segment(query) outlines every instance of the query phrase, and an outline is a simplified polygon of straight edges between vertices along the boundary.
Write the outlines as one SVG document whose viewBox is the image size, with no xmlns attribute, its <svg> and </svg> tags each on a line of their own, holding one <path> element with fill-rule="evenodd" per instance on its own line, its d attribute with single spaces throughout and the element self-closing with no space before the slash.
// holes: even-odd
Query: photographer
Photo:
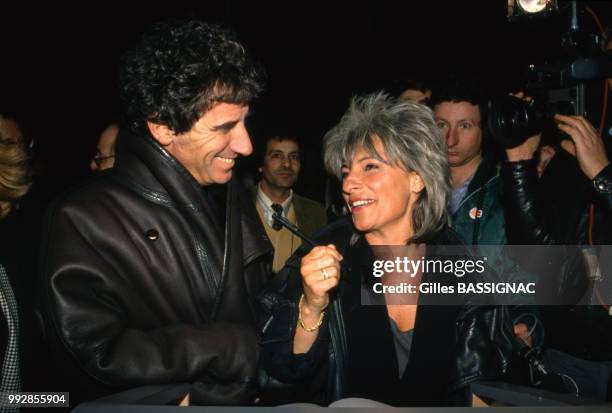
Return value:
<svg viewBox="0 0 612 413">
<path fill-rule="evenodd" d="M 517 147 L 506 150 L 508 160 L 502 167 L 503 185 L 509 212 L 507 216 L 508 227 L 517 228 L 511 241 L 516 243 L 554 245 L 575 244 L 579 245 L 596 244 L 610 244 L 611 238 L 610 223 L 612 207 L 612 169 L 603 139 L 589 121 L 580 116 L 567 116 L 556 114 L 554 118 L 558 129 L 566 133 L 571 140 L 563 140 L 540 180 L 537 173 L 537 153 L 540 146 L 541 134 L 529 138 Z M 541 307 L 547 336 L 544 363 L 548 372 L 572 377 L 579 394 L 598 399 L 611 399 L 610 378 L 612 374 L 612 319 L 604 305 L 586 306 Z M 589 282 L 580 254 L 569 254 L 553 263 L 559 268 L 557 284 L 559 294 L 570 296 Z M 588 230 L 589 212 L 592 203 L 593 211 L 590 236 Z M 565 200 L 573 208 L 562 208 Z M 556 186 L 561 191 L 549 191 Z"/>
<path fill-rule="evenodd" d="M 452 77 L 439 85 L 435 91 L 432 103 L 436 123 L 447 143 L 447 155 L 451 173 L 452 189 L 449 205 L 452 227 L 467 245 L 473 245 L 478 253 L 489 258 L 488 263 L 503 281 L 523 282 L 532 281 L 536 275 L 524 271 L 505 252 L 507 226 L 505 222 L 504 213 L 505 207 L 501 201 L 498 173 L 498 163 L 492 152 L 485 149 L 486 141 L 487 96 L 476 80 L 468 77 Z M 543 333 L 536 308 L 522 302 L 512 307 L 511 312 L 516 336 L 529 346 L 539 346 Z"/>
</svg>

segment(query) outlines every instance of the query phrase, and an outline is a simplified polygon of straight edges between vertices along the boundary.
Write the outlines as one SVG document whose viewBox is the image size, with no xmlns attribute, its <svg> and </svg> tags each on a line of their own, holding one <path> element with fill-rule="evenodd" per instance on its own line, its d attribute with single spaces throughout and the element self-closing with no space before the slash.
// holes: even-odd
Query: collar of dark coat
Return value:
<svg viewBox="0 0 612 413">
<path fill-rule="evenodd" d="M 137 184 L 151 194 L 173 206 L 194 211 L 200 211 L 205 203 L 203 199 L 202 187 L 193 177 L 177 160 L 150 136 L 137 136 L 121 131 L 117 141 L 115 169 L 124 177 L 130 181 Z"/>
<path fill-rule="evenodd" d="M 484 155 L 482 160 L 476 171 L 476 172 L 468 188 L 467 194 L 470 194 L 475 191 L 479 188 L 483 186 L 493 178 L 497 176 L 499 172 L 498 165 L 493 156 L 489 155 Z"/>
<path fill-rule="evenodd" d="M 197 213 L 204 213 L 214 222 L 215 218 L 213 213 L 206 207 L 210 201 L 206 196 L 203 188 L 179 162 L 150 136 L 136 136 L 123 131 L 118 138 L 116 153 L 116 164 L 115 168 L 117 175 L 133 184 L 142 195 L 155 202 L 171 207 L 175 207 Z M 233 182 L 228 186 L 232 193 L 232 199 L 237 201 L 230 204 L 233 214 L 237 213 L 241 215 L 243 253 L 243 259 L 245 266 L 260 256 L 271 253 L 272 249 L 252 202 L 244 195 L 245 191 L 240 190 L 238 182 Z"/>
</svg>

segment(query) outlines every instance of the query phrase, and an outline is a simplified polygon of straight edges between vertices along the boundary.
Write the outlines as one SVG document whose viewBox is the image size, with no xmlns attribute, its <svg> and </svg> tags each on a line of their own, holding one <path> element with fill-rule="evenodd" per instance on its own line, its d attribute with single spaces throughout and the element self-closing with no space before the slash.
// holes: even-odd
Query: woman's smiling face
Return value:
<svg viewBox="0 0 612 413">
<path fill-rule="evenodd" d="M 406 170 L 401 166 L 389 161 L 382 144 L 379 138 L 375 137 L 373 141 L 378 157 L 361 147 L 357 148 L 352 160 L 342 167 L 342 185 L 343 197 L 351 213 L 354 225 L 357 230 L 364 233 L 370 244 L 388 243 L 395 238 L 400 238 L 405 242 L 413 233 L 412 213 L 414 204 L 423 188 L 423 181 L 416 172 Z"/>
</svg>

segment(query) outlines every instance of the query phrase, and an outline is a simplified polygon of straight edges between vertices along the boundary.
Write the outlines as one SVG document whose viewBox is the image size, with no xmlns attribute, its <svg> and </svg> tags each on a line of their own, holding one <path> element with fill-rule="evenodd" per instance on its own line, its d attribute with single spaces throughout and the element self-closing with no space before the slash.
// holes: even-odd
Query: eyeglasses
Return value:
<svg viewBox="0 0 612 413">
<path fill-rule="evenodd" d="M 99 167 L 101 167 L 102 163 L 107 160 L 115 157 L 115 155 L 102 156 L 104 155 L 98 151 L 97 150 L 93 158 L 94 163 Z"/>
</svg>

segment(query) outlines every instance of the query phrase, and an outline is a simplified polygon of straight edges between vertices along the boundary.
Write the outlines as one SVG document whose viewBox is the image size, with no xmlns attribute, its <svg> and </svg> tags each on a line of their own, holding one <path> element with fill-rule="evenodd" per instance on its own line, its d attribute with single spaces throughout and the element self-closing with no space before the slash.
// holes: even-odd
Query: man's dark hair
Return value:
<svg viewBox="0 0 612 413">
<path fill-rule="evenodd" d="M 258 161 L 259 165 L 263 165 L 267 151 L 269 141 L 292 141 L 296 143 L 301 150 L 301 140 L 298 134 L 291 128 L 287 128 L 278 126 L 280 127 L 267 128 L 261 139 L 257 140 L 255 157 Z"/>
<path fill-rule="evenodd" d="M 480 126 L 484 133 L 487 126 L 486 120 L 488 100 L 485 91 L 475 80 L 467 78 L 453 78 L 438 85 L 434 90 L 430 105 L 433 109 L 437 105 L 444 102 L 450 102 L 455 103 L 466 102 L 479 107 L 481 122 Z"/>
<path fill-rule="evenodd" d="M 264 143 L 265 143 L 264 147 L 267 147 L 268 142 L 273 141 L 278 141 L 276 142 L 285 141 L 291 141 L 295 142 L 299 147 L 300 145 L 300 140 L 297 135 L 289 134 L 273 134 L 275 135 L 270 135 L 266 136 Z"/>
<path fill-rule="evenodd" d="M 120 73 L 120 90 L 126 124 L 136 134 L 146 134 L 146 122 L 150 121 L 167 126 L 176 133 L 188 132 L 199 118 L 217 102 L 247 104 L 262 91 L 263 72 L 249 58 L 233 33 L 217 25 L 196 21 L 169 20 L 158 24 L 143 36 L 137 46 L 123 55 Z"/>
</svg>

